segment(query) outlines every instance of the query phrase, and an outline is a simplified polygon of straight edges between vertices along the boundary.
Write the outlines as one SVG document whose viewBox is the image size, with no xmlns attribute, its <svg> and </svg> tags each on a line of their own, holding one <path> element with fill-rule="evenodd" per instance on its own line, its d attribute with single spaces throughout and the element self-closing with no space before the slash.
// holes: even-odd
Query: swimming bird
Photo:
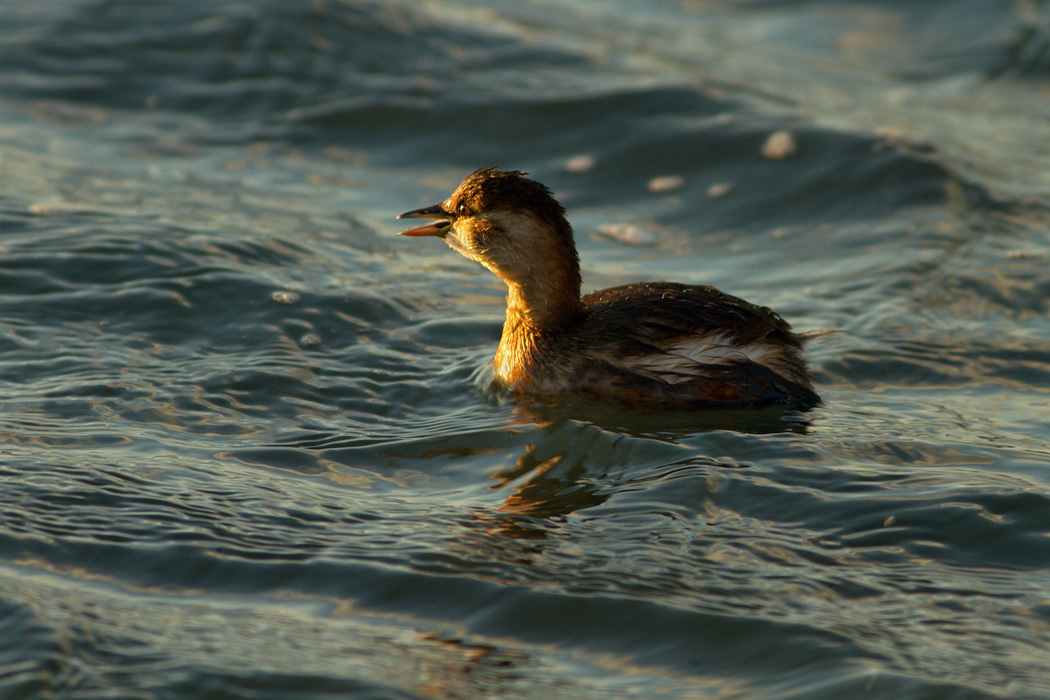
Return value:
<svg viewBox="0 0 1050 700">
<path fill-rule="evenodd" d="M 525 176 L 524 172 L 482 168 L 469 175 L 444 202 L 398 215 L 398 219 L 418 218 L 433 220 L 400 232 L 405 237 L 440 237 L 454 250 L 494 272 L 508 287 L 506 317 L 493 365 L 497 384 L 513 393 L 545 398 L 573 394 L 634 406 L 677 409 L 738 408 L 775 404 L 809 407 L 818 402 L 802 353 L 804 341 L 778 314 L 708 286 L 646 281 L 580 295 L 581 279 L 578 253 L 565 211 L 545 186 Z"/>
</svg>

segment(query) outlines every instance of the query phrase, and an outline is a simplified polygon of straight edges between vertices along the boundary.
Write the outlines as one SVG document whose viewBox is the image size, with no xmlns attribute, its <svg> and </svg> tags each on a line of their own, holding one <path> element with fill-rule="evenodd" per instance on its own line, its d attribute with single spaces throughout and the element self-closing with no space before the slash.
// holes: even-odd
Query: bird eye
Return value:
<svg viewBox="0 0 1050 700">
<path fill-rule="evenodd" d="M 458 214 L 465 216 L 470 216 L 471 212 L 469 208 L 464 204 L 460 204 L 457 209 Z"/>
</svg>

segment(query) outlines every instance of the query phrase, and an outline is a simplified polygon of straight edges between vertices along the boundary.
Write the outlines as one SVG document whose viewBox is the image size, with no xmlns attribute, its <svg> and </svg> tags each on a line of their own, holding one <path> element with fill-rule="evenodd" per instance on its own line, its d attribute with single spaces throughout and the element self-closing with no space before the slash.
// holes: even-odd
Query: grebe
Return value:
<svg viewBox="0 0 1050 700">
<path fill-rule="evenodd" d="M 454 250 L 486 267 L 508 285 L 506 318 L 494 363 L 497 384 L 513 392 L 531 395 L 579 394 L 634 405 L 673 408 L 738 408 L 780 403 L 808 408 L 818 402 L 802 355 L 803 341 L 781 317 L 768 308 L 756 306 L 711 287 L 659 282 L 630 284 L 580 296 L 581 275 L 572 231 L 564 210 L 544 185 L 525 177 L 523 172 L 483 168 L 469 175 L 444 203 L 403 213 L 396 218 L 435 219 L 399 233 L 404 236 L 433 236 L 441 238 Z"/>
</svg>

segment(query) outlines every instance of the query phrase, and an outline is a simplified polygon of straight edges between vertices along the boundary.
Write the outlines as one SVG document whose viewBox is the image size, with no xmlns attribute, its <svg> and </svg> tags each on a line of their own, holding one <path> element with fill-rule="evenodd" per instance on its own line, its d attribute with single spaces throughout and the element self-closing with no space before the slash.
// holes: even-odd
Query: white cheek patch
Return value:
<svg viewBox="0 0 1050 700">
<path fill-rule="evenodd" d="M 628 371 L 641 373 L 672 384 L 689 381 L 706 374 L 705 366 L 730 364 L 734 362 L 747 361 L 763 364 L 776 359 L 777 349 L 767 344 L 735 345 L 725 335 L 714 335 L 682 339 L 667 346 L 663 350 L 653 354 L 630 356 L 619 359 L 614 364 Z"/>
</svg>

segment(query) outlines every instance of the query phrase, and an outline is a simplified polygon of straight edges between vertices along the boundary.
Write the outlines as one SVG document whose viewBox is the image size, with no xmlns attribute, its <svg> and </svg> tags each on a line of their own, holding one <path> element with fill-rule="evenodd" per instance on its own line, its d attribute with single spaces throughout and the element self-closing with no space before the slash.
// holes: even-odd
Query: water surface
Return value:
<svg viewBox="0 0 1050 700">
<path fill-rule="evenodd" d="M 0 558 L 0 688 L 4 697 L 265 698 L 1033 698 L 1050 696 L 1050 418 L 1050 208 L 1050 23 L 1045 2 L 859 2 L 315 1 L 10 0 L 0 10 Z M 486 367 L 499 336 L 504 296 L 497 280 L 435 241 L 396 239 L 396 213 L 440 200 L 473 168 L 492 165 L 526 170 L 556 191 L 577 230 L 586 291 L 644 279 L 705 283 L 779 310 L 798 330 L 835 329 L 809 351 L 823 404 L 814 410 L 655 415 L 586 405 L 528 406 L 491 392 Z M 762 149 L 773 133 L 788 132 L 796 148 L 777 159 Z"/>
</svg>

